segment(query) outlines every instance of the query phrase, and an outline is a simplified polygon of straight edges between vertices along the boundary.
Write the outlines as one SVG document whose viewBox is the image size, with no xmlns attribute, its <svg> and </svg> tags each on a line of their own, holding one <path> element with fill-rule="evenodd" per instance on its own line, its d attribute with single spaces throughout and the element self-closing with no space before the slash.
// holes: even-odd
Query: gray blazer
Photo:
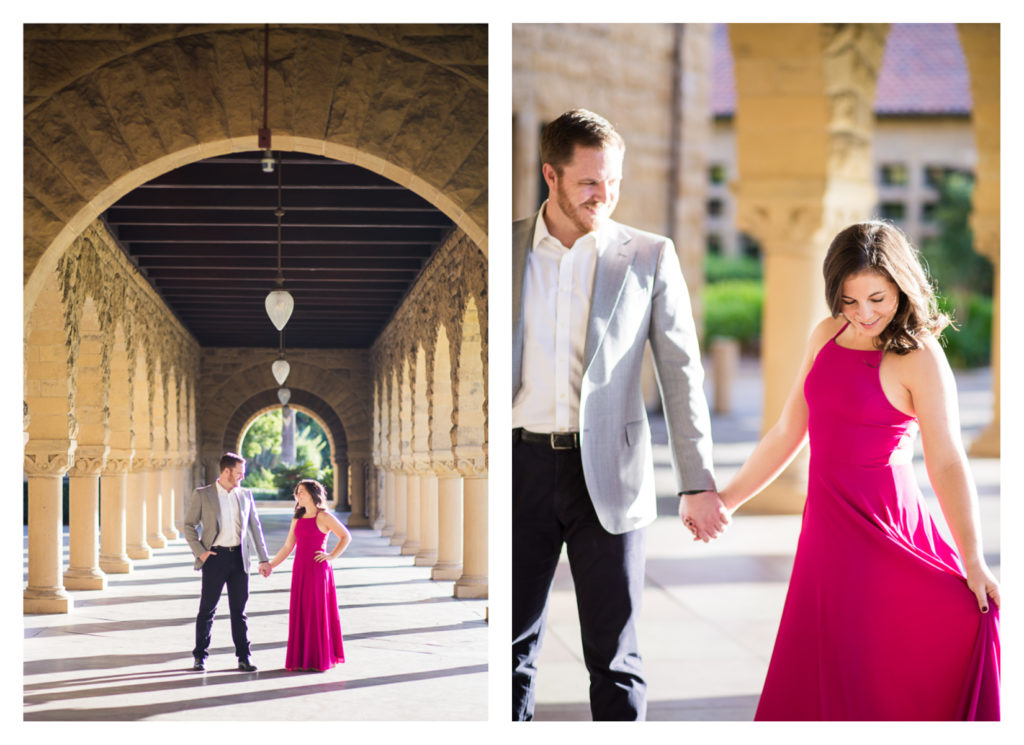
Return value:
<svg viewBox="0 0 1024 745">
<path fill-rule="evenodd" d="M 195 557 L 194 569 L 199 570 L 203 566 L 199 558 L 201 554 L 209 550 L 220 531 L 221 512 L 216 483 L 197 488 L 185 501 L 184 530 L 186 539 Z M 252 493 L 249 489 L 241 489 L 243 497 L 240 501 L 241 505 L 241 522 L 243 529 L 241 544 L 243 565 L 248 572 L 251 559 L 250 543 L 255 547 L 260 563 L 270 561 Z"/>
<path fill-rule="evenodd" d="M 640 384 L 645 342 L 650 341 L 667 422 L 678 491 L 715 490 L 708 406 L 703 391 L 703 372 L 690 302 L 673 243 L 667 238 L 609 222 L 613 241 L 598 258 L 585 346 L 579 420 L 584 478 L 599 521 L 608 532 L 618 534 L 650 524 L 657 515 L 651 436 Z M 537 216 L 513 223 L 513 311 L 512 389 L 513 400 L 521 385 L 523 340 L 522 295 L 526 264 Z"/>
</svg>

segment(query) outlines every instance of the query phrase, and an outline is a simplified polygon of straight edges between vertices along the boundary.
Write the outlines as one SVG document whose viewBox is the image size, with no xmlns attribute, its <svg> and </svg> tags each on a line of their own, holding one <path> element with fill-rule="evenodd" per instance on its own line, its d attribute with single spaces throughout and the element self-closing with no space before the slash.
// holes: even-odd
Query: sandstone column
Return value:
<svg viewBox="0 0 1024 745">
<path fill-rule="evenodd" d="M 146 539 L 146 512 L 147 462 L 145 458 L 133 458 L 132 463 L 133 470 L 127 474 L 126 509 L 125 522 L 127 553 L 131 559 L 149 559 L 152 555 L 152 550 Z"/>
<path fill-rule="evenodd" d="M 24 467 L 28 482 L 28 583 L 23 595 L 23 613 L 67 613 L 73 609 L 73 600 L 63 587 L 61 574 L 62 556 L 62 477 L 73 462 L 75 442 L 30 440 L 26 447 Z"/>
<path fill-rule="evenodd" d="M 420 543 L 420 489 L 421 479 L 418 472 L 405 473 L 406 483 L 406 539 L 402 544 L 401 555 L 414 555 L 418 552 Z"/>
<path fill-rule="evenodd" d="M 970 220 L 976 251 L 992 261 L 994 280 L 991 359 L 993 398 L 992 421 L 971 445 L 970 451 L 973 456 L 998 458 L 1000 454 L 1000 301 L 1001 297 L 1000 224 L 1000 149 L 1001 145 L 1000 114 L 1000 26 L 996 24 L 957 24 L 970 75 L 972 102 L 972 120 L 978 157 Z"/>
<path fill-rule="evenodd" d="M 108 455 L 100 480 L 100 551 L 99 564 L 102 571 L 108 574 L 123 574 L 132 572 L 132 562 L 126 551 L 126 525 L 125 521 L 127 486 L 127 475 L 131 459 L 131 451 L 122 451 L 112 450 Z"/>
<path fill-rule="evenodd" d="M 396 471 L 394 475 L 394 531 L 391 537 L 390 545 L 401 546 L 406 539 L 407 521 L 407 474 L 403 471 Z"/>
<path fill-rule="evenodd" d="M 152 548 L 166 548 L 167 542 L 162 531 L 162 505 L 163 501 L 161 472 L 166 461 L 162 458 L 154 458 L 149 461 L 146 474 L 146 540 Z"/>
<path fill-rule="evenodd" d="M 176 466 L 178 459 L 167 459 L 165 466 L 160 470 L 162 519 L 161 532 L 162 536 L 168 541 L 175 540 L 180 537 L 175 525 L 175 503 L 181 499 L 177 492 Z"/>
<path fill-rule="evenodd" d="M 432 566 L 437 562 L 438 546 L 438 478 L 436 473 L 429 471 L 423 473 L 420 478 L 420 546 L 413 563 L 417 566 Z"/>
<path fill-rule="evenodd" d="M 464 476 L 463 484 L 464 498 L 464 518 L 463 541 L 464 550 L 463 573 L 456 582 L 454 592 L 455 598 L 486 598 L 488 594 L 488 481 L 486 472 L 470 472 Z"/>
<path fill-rule="evenodd" d="M 366 471 L 367 461 L 365 457 L 350 454 L 349 468 L 350 478 L 350 493 L 351 511 L 346 525 L 351 528 L 369 526 L 370 522 L 366 515 Z"/>
<path fill-rule="evenodd" d="M 106 588 L 106 577 L 100 569 L 98 559 L 98 540 L 99 480 L 104 464 L 108 448 L 104 446 L 79 446 L 75 454 L 74 462 L 69 472 L 69 568 L 64 574 L 64 586 L 70 590 L 102 590 Z"/>
<path fill-rule="evenodd" d="M 737 199 L 737 225 L 760 241 L 764 257 L 764 306 L 762 324 L 762 359 L 764 382 L 763 430 L 775 424 L 797 375 L 812 328 L 829 313 L 823 297 L 822 261 L 830 241 L 841 228 L 871 217 L 876 198 L 873 180 L 872 135 L 875 80 L 884 49 L 885 24 L 730 24 L 730 36 L 735 62 L 737 94 L 736 141 L 739 178 L 732 186 Z M 806 498 L 807 448 L 749 507 L 764 512 L 800 512 Z"/>
<path fill-rule="evenodd" d="M 462 575 L 463 553 L 463 481 L 458 472 L 442 468 L 438 472 L 438 556 L 431 573 L 431 580 L 457 580 Z"/>
<path fill-rule="evenodd" d="M 381 532 L 381 537 L 388 537 L 393 536 L 395 531 L 396 499 L 396 473 L 390 465 L 386 465 L 384 477 L 385 493 L 383 502 L 384 508 L 384 526 Z"/>
</svg>

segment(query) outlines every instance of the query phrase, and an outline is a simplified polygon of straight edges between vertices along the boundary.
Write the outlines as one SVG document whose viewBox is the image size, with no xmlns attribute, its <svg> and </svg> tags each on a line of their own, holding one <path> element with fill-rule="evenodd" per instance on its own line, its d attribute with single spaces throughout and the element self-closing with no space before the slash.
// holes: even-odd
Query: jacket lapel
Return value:
<svg viewBox="0 0 1024 745">
<path fill-rule="evenodd" d="M 513 397 L 521 384 L 521 370 L 524 335 L 522 308 L 522 298 L 526 264 L 532 242 L 537 216 L 515 223 L 512 247 L 512 280 L 513 368 L 512 375 Z"/>
<path fill-rule="evenodd" d="M 609 244 L 598 258 L 595 274 L 593 293 L 587 327 L 587 336 L 584 351 L 584 375 L 590 366 L 608 328 L 625 280 L 628 268 L 632 263 L 635 254 L 628 246 L 630 237 L 622 231 L 616 231 Z"/>
</svg>

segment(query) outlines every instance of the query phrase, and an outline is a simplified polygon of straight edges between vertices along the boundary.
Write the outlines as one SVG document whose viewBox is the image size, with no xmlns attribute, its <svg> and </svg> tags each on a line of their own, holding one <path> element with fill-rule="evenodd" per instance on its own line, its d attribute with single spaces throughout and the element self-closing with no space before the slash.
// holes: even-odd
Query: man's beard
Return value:
<svg viewBox="0 0 1024 745">
<path fill-rule="evenodd" d="M 559 182 L 556 186 L 556 200 L 560 210 L 570 219 L 576 229 L 585 234 L 600 228 L 610 216 L 614 204 L 605 206 L 603 214 L 592 215 L 583 211 L 583 207 L 590 206 L 601 206 L 600 202 L 588 202 L 583 205 L 577 206 L 572 203 Z"/>
</svg>

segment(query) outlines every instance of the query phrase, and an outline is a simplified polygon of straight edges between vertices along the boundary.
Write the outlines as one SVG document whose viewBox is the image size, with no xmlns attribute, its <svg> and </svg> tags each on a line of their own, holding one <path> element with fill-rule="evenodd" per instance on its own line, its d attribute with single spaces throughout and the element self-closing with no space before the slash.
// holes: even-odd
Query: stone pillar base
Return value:
<svg viewBox="0 0 1024 745">
<path fill-rule="evenodd" d="M 131 574 L 133 569 L 133 564 L 127 555 L 122 556 L 106 557 L 100 555 L 99 564 L 102 571 L 107 574 Z"/>
<path fill-rule="evenodd" d="M 434 564 L 431 574 L 431 580 L 453 581 L 458 580 L 462 575 L 462 563 L 450 563 L 440 564 Z"/>
<path fill-rule="evenodd" d="M 345 525 L 350 528 L 359 527 L 370 527 L 370 520 L 361 514 L 351 513 Z"/>
<path fill-rule="evenodd" d="M 798 514 L 802 513 L 806 500 L 808 483 L 806 465 L 802 470 L 794 467 L 799 465 L 799 459 L 793 463 L 772 483 L 738 510 L 744 514 Z"/>
<path fill-rule="evenodd" d="M 390 545 L 395 546 L 400 546 L 405 543 L 406 537 L 404 533 L 399 533 L 393 529 L 391 536 Z"/>
<path fill-rule="evenodd" d="M 411 555 L 415 556 L 419 550 L 419 543 L 412 543 L 407 540 L 403 544 L 401 550 L 401 555 Z"/>
<path fill-rule="evenodd" d="M 171 541 L 179 539 L 181 537 L 179 533 L 175 527 L 173 525 L 169 526 L 165 526 L 162 530 L 162 534 L 167 541 Z"/>
<path fill-rule="evenodd" d="M 416 556 L 414 562 L 414 566 L 423 566 L 430 567 L 434 566 L 437 560 L 437 555 L 436 551 L 420 551 Z"/>
<path fill-rule="evenodd" d="M 167 545 L 167 541 L 161 533 L 157 533 L 153 534 L 147 535 L 147 542 L 151 548 L 166 548 Z"/>
<path fill-rule="evenodd" d="M 71 590 L 104 590 L 107 586 L 107 577 L 98 571 L 87 569 L 73 569 L 65 572 L 63 576 L 63 580 L 65 588 Z"/>
<path fill-rule="evenodd" d="M 462 576 L 456 583 L 454 589 L 454 597 L 461 599 L 479 599 L 488 597 L 488 582 L 487 577 L 470 577 Z"/>
<path fill-rule="evenodd" d="M 1000 458 L 1000 421 L 996 419 L 988 425 L 985 429 L 972 443 L 969 449 L 969 454 L 974 457 L 991 458 Z"/>
<path fill-rule="evenodd" d="M 126 553 L 130 559 L 141 560 L 147 560 L 152 558 L 152 549 L 148 546 L 127 546 Z"/>
<path fill-rule="evenodd" d="M 28 614 L 63 614 L 71 612 L 74 606 L 73 598 L 61 589 L 47 590 L 27 590 L 23 594 L 23 613 Z"/>
<path fill-rule="evenodd" d="M 386 529 L 386 519 L 381 515 L 375 520 L 373 522 L 371 526 L 373 530 L 379 531 L 380 535 L 383 537 L 387 537 L 388 534 L 385 533 Z"/>
</svg>

